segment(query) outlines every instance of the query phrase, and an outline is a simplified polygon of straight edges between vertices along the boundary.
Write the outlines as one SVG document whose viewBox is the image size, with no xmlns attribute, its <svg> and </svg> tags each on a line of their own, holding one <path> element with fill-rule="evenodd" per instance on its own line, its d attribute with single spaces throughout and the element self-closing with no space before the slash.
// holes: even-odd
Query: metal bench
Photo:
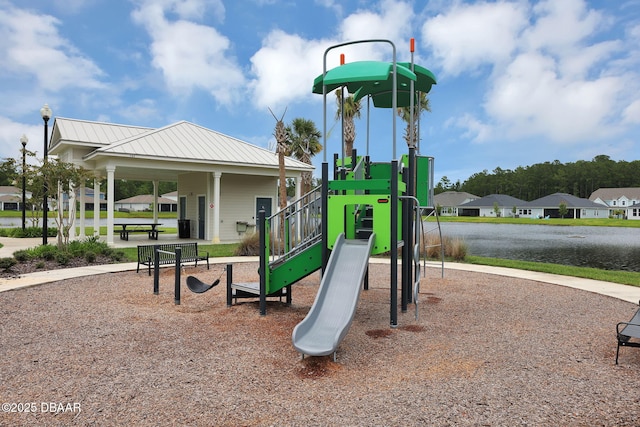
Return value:
<svg viewBox="0 0 640 427">
<path fill-rule="evenodd" d="M 630 347 L 636 347 L 640 348 L 640 307 L 629 322 L 620 322 L 616 325 L 617 339 L 618 343 L 617 347 L 615 364 L 618 365 L 619 350 L 621 346 Z"/>
<path fill-rule="evenodd" d="M 181 258 L 181 264 L 189 262 L 195 262 L 196 267 L 199 261 L 206 261 L 207 265 L 207 269 L 209 269 L 209 252 L 205 251 L 198 251 L 197 242 L 191 242 L 189 243 L 181 243 L 149 245 L 137 245 L 138 257 L 137 272 L 139 272 L 140 265 L 144 265 L 148 266 L 148 274 L 151 275 L 151 269 L 154 264 L 154 254 L 155 248 L 159 248 L 159 264 L 164 265 L 175 264 L 175 250 L 178 246 L 182 249 Z"/>
</svg>

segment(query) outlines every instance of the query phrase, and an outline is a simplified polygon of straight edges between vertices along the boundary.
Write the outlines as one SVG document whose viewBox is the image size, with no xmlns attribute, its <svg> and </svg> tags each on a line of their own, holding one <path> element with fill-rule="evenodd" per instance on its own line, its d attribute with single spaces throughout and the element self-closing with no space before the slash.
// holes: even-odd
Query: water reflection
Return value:
<svg viewBox="0 0 640 427">
<path fill-rule="evenodd" d="M 470 255 L 561 264 L 612 270 L 623 270 L 640 272 L 640 230 L 635 228 L 566 226 L 472 223 L 452 223 L 445 222 L 441 224 L 443 236 L 462 238 L 468 246 Z"/>
</svg>

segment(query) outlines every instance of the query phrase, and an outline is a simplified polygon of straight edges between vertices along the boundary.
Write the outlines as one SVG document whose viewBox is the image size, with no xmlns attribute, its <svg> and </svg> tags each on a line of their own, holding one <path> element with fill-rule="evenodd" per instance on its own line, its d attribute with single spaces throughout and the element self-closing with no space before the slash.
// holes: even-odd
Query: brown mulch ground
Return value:
<svg viewBox="0 0 640 427">
<path fill-rule="evenodd" d="M 173 269 L 163 269 L 160 296 L 152 295 L 152 277 L 131 272 L 93 276 L 0 293 L 0 399 L 3 406 L 0 425 L 130 425 L 134 426 L 183 425 L 223 426 L 308 425 L 369 426 L 377 425 L 608 426 L 636 426 L 640 417 L 640 350 L 623 347 L 619 366 L 615 366 L 615 323 L 630 318 L 637 305 L 574 289 L 506 277 L 450 270 L 442 280 L 439 269 L 429 269 L 421 285 L 419 319 L 415 321 L 413 307 L 399 315 L 399 328 L 389 328 L 389 266 L 371 265 L 370 290 L 362 293 L 351 330 L 339 347 L 336 363 L 329 357 L 301 359 L 291 344 L 291 331 L 310 309 L 320 281 L 316 273 L 293 287 L 293 304 L 289 307 L 275 300 L 269 303 L 267 316 L 259 316 L 256 302 L 248 301 L 227 308 L 224 283 L 205 294 L 192 294 L 183 286 L 181 306 L 173 303 Z M 257 264 L 235 264 L 234 275 L 237 281 L 257 280 Z M 211 282 L 221 274 L 221 265 L 211 268 L 187 268 L 187 273 Z"/>
</svg>

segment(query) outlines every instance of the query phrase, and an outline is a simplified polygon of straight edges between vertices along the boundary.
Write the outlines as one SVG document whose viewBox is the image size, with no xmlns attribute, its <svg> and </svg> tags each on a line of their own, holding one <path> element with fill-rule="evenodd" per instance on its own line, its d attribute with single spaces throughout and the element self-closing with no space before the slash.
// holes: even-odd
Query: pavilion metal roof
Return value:
<svg viewBox="0 0 640 427">
<path fill-rule="evenodd" d="M 148 130 L 106 146 L 101 147 L 85 156 L 85 161 L 104 155 L 129 158 L 182 161 L 223 164 L 264 166 L 278 168 L 278 157 L 276 153 L 240 140 L 186 121 L 181 121 L 162 128 Z M 287 156 L 285 163 L 286 169 L 303 170 L 313 170 L 312 166 Z"/>
<path fill-rule="evenodd" d="M 56 117 L 51 137 L 51 149 L 58 143 L 63 141 L 72 142 L 79 142 L 89 146 L 107 146 L 113 143 L 153 130 L 152 128 L 100 122 L 96 122 L 74 119 L 60 117 Z"/>
</svg>

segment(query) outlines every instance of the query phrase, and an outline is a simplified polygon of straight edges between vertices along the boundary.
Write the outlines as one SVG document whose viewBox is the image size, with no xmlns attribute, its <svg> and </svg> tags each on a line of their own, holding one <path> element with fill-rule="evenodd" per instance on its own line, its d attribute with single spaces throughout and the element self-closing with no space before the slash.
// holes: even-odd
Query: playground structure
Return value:
<svg viewBox="0 0 640 427">
<path fill-rule="evenodd" d="M 388 253 L 390 258 L 390 327 L 398 326 L 398 249 L 402 248 L 402 278 L 400 303 L 403 313 L 412 301 L 417 307 L 420 278 L 420 243 L 423 208 L 430 207 L 433 196 L 433 158 L 417 155 L 416 132 L 410 132 L 407 155 L 396 158 L 396 117 L 398 108 L 407 107 L 413 112 L 421 93 L 428 93 L 436 82 L 435 76 L 427 69 L 413 63 L 414 43 L 411 39 L 411 62 L 397 62 L 395 45 L 389 40 L 364 40 L 333 45 L 324 52 L 323 73 L 314 80 L 313 93 L 322 94 L 324 111 L 322 185 L 266 219 L 262 210 L 258 216 L 260 247 L 259 283 L 234 283 L 228 272 L 227 304 L 231 305 L 233 298 L 260 298 L 260 315 L 266 315 L 266 298 L 286 296 L 287 303 L 291 303 L 291 285 L 317 270 L 322 269 L 322 279 L 317 296 L 307 316 L 294 330 L 292 336 L 293 345 L 303 355 L 322 356 L 334 353 L 348 330 L 354 315 L 362 283 L 368 289 L 368 264 L 370 255 Z M 372 101 L 374 107 L 390 109 L 392 124 L 392 160 L 388 162 L 372 162 L 368 153 L 369 133 L 367 128 L 367 154 L 359 157 L 355 149 L 349 158 L 344 155 L 344 133 L 341 158 L 334 154 L 331 177 L 327 160 L 327 94 L 344 87 L 357 101 L 366 99 L 368 112 Z M 338 67 L 327 70 L 327 56 L 332 50 L 360 43 L 380 43 L 390 45 L 393 61 L 362 61 L 345 64 L 343 54 Z M 413 114 L 410 114 L 410 129 L 414 130 Z"/>
<path fill-rule="evenodd" d="M 270 297 L 286 297 L 287 304 L 291 304 L 291 285 L 319 269 L 323 271 L 320 288 L 309 314 L 294 330 L 292 336 L 293 346 L 304 355 L 320 356 L 333 353 L 335 361 L 336 350 L 352 322 L 362 283 L 368 289 L 368 262 L 371 255 L 390 254 L 390 327 L 398 326 L 398 249 L 402 248 L 401 261 L 402 273 L 400 303 L 403 313 L 412 301 L 417 308 L 420 277 L 420 237 L 422 208 L 431 207 L 433 187 L 433 158 L 417 155 L 413 118 L 411 114 L 409 152 L 396 158 L 396 116 L 398 107 L 409 107 L 413 112 L 415 100 L 423 93 L 428 93 L 436 80 L 430 71 L 413 63 L 414 43 L 411 39 L 411 62 L 397 63 L 395 45 L 387 40 L 365 40 L 339 44 L 326 49 L 323 60 L 323 73 L 314 80 L 313 93 L 322 94 L 324 110 L 322 184 L 267 219 L 261 210 L 257 220 L 260 242 L 259 283 L 233 283 L 232 268 L 227 267 L 227 305 L 231 307 L 233 299 L 258 297 L 260 314 L 266 315 L 266 300 Z M 344 134 L 342 156 L 334 155 L 330 176 L 327 155 L 327 93 L 346 89 L 357 100 L 367 99 L 367 111 L 372 101 L 375 107 L 390 109 L 392 119 L 392 160 L 388 162 L 372 162 L 368 154 L 369 137 L 367 128 L 367 154 L 359 157 L 356 149 L 349 158 L 344 156 Z M 335 49 L 359 43 L 387 43 L 392 49 L 393 61 L 362 61 L 345 64 L 342 54 L 340 66 L 327 71 L 327 55 Z M 204 290 L 207 285 L 200 283 L 195 288 Z"/>
</svg>

